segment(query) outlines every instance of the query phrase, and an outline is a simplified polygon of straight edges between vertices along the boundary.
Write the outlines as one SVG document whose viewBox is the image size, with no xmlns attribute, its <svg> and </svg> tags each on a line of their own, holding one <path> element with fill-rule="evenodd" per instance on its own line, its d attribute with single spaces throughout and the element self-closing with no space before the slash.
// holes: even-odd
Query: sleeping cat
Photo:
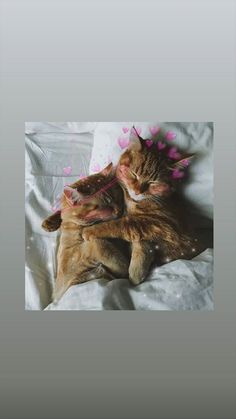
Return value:
<svg viewBox="0 0 236 419">
<path fill-rule="evenodd" d="M 175 185 L 183 176 L 183 171 L 189 163 L 191 156 L 182 155 L 175 149 L 162 142 L 161 145 L 151 141 L 146 142 L 138 135 L 135 141 L 121 156 L 116 169 L 116 175 L 124 191 L 126 211 L 120 219 L 108 221 L 95 226 L 84 228 L 83 233 L 84 240 L 90 240 L 95 238 L 106 238 L 117 237 L 132 242 L 132 254 L 129 269 L 129 276 L 132 283 L 136 285 L 143 281 L 147 275 L 154 260 L 158 258 L 160 264 L 179 258 L 190 259 L 199 252 L 203 250 L 194 237 L 185 222 L 186 211 L 182 206 L 181 200 L 175 191 Z"/>
<path fill-rule="evenodd" d="M 123 194 L 121 189 L 117 183 L 114 183 L 112 172 L 112 166 L 111 164 L 100 173 L 92 175 L 65 188 L 61 200 L 61 210 L 49 217 L 42 223 L 42 227 L 48 231 L 53 231 L 60 227 L 61 233 L 59 248 L 57 257 L 58 267 L 53 298 L 58 300 L 62 295 L 70 286 L 97 278 L 113 279 L 115 277 L 128 277 L 128 272 L 129 260 L 120 250 L 115 242 L 103 239 L 95 240 L 84 242 L 82 235 L 83 227 L 91 225 L 99 221 L 112 219 L 121 215 L 123 208 Z"/>
</svg>

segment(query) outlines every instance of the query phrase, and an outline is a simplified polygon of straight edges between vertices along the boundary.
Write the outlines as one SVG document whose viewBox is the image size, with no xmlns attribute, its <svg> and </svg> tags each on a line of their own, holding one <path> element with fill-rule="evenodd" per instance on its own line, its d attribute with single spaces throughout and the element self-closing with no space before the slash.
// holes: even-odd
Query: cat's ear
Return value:
<svg viewBox="0 0 236 419">
<path fill-rule="evenodd" d="M 173 167 L 176 168 L 184 168 L 188 167 L 195 157 L 196 157 L 195 154 L 187 154 L 183 155 L 183 153 L 180 158 L 176 161 L 174 162 Z"/>
<path fill-rule="evenodd" d="M 138 133 L 134 126 L 133 126 L 130 132 L 130 140 L 128 148 L 130 150 L 137 151 L 141 151 L 143 146 L 144 141 L 143 139 Z"/>
<path fill-rule="evenodd" d="M 101 175 L 106 176 L 110 175 L 112 173 L 113 167 L 113 163 L 111 162 L 110 164 L 103 169 L 100 173 Z"/>
<path fill-rule="evenodd" d="M 71 203 L 72 204 L 74 204 L 81 200 L 84 197 L 83 194 L 82 194 L 75 189 L 74 189 L 69 186 L 65 186 L 64 189 L 64 194 L 66 197 Z"/>
</svg>

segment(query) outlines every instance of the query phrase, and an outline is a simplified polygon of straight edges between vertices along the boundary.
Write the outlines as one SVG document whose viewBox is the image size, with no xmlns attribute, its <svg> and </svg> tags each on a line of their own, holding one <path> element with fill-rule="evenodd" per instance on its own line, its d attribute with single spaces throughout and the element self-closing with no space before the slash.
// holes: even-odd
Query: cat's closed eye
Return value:
<svg viewBox="0 0 236 419">
<path fill-rule="evenodd" d="M 162 194 L 169 193 L 170 189 L 169 185 L 165 183 L 157 182 L 153 182 L 149 183 L 149 192 L 152 194 Z"/>
</svg>

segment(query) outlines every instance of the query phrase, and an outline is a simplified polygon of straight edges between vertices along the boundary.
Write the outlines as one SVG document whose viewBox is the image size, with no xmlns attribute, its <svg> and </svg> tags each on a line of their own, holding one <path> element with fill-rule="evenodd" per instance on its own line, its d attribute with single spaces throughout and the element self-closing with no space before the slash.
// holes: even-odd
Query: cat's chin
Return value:
<svg viewBox="0 0 236 419">
<path fill-rule="evenodd" d="M 132 199 L 137 202 L 144 200 L 147 197 L 143 194 L 138 194 L 138 195 L 133 191 L 127 187 L 127 191 L 131 199 Z"/>
</svg>

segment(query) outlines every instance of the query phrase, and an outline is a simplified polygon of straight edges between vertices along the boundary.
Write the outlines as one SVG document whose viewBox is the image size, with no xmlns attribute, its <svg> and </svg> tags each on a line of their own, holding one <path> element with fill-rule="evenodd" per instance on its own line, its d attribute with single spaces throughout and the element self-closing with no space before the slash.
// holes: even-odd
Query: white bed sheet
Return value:
<svg viewBox="0 0 236 419">
<path fill-rule="evenodd" d="M 57 195 L 60 194 L 65 184 L 73 182 L 83 175 L 88 175 L 92 156 L 96 155 L 97 139 L 101 134 L 102 123 L 87 123 L 73 122 L 69 123 L 26 123 L 26 259 L 25 288 L 25 309 L 30 310 L 162 310 L 213 310 L 213 254 L 212 249 L 208 249 L 200 255 L 190 261 L 179 260 L 155 269 L 151 272 L 146 282 L 136 287 L 131 286 L 127 278 L 123 278 L 108 282 L 104 280 L 96 280 L 83 284 L 71 287 L 57 304 L 51 303 L 51 294 L 53 282 L 56 274 L 56 254 L 59 237 L 59 232 L 48 233 L 41 229 L 41 221 L 50 214 Z M 190 195 L 194 192 L 194 200 L 204 203 L 204 193 L 207 198 L 205 208 L 208 215 L 212 214 L 213 202 L 212 137 L 209 141 L 209 127 L 206 123 L 206 133 L 202 124 L 199 124 L 199 146 L 204 152 L 203 163 L 197 168 L 195 167 L 197 181 L 188 186 Z M 189 138 L 189 126 L 178 124 L 174 127 Z M 195 123 L 193 140 L 196 144 L 198 127 Z M 103 149 L 101 144 L 100 153 L 107 155 L 107 149 Z M 117 125 L 109 123 L 109 127 L 117 129 Z M 127 125 L 127 123 L 119 123 L 119 127 Z"/>
</svg>

